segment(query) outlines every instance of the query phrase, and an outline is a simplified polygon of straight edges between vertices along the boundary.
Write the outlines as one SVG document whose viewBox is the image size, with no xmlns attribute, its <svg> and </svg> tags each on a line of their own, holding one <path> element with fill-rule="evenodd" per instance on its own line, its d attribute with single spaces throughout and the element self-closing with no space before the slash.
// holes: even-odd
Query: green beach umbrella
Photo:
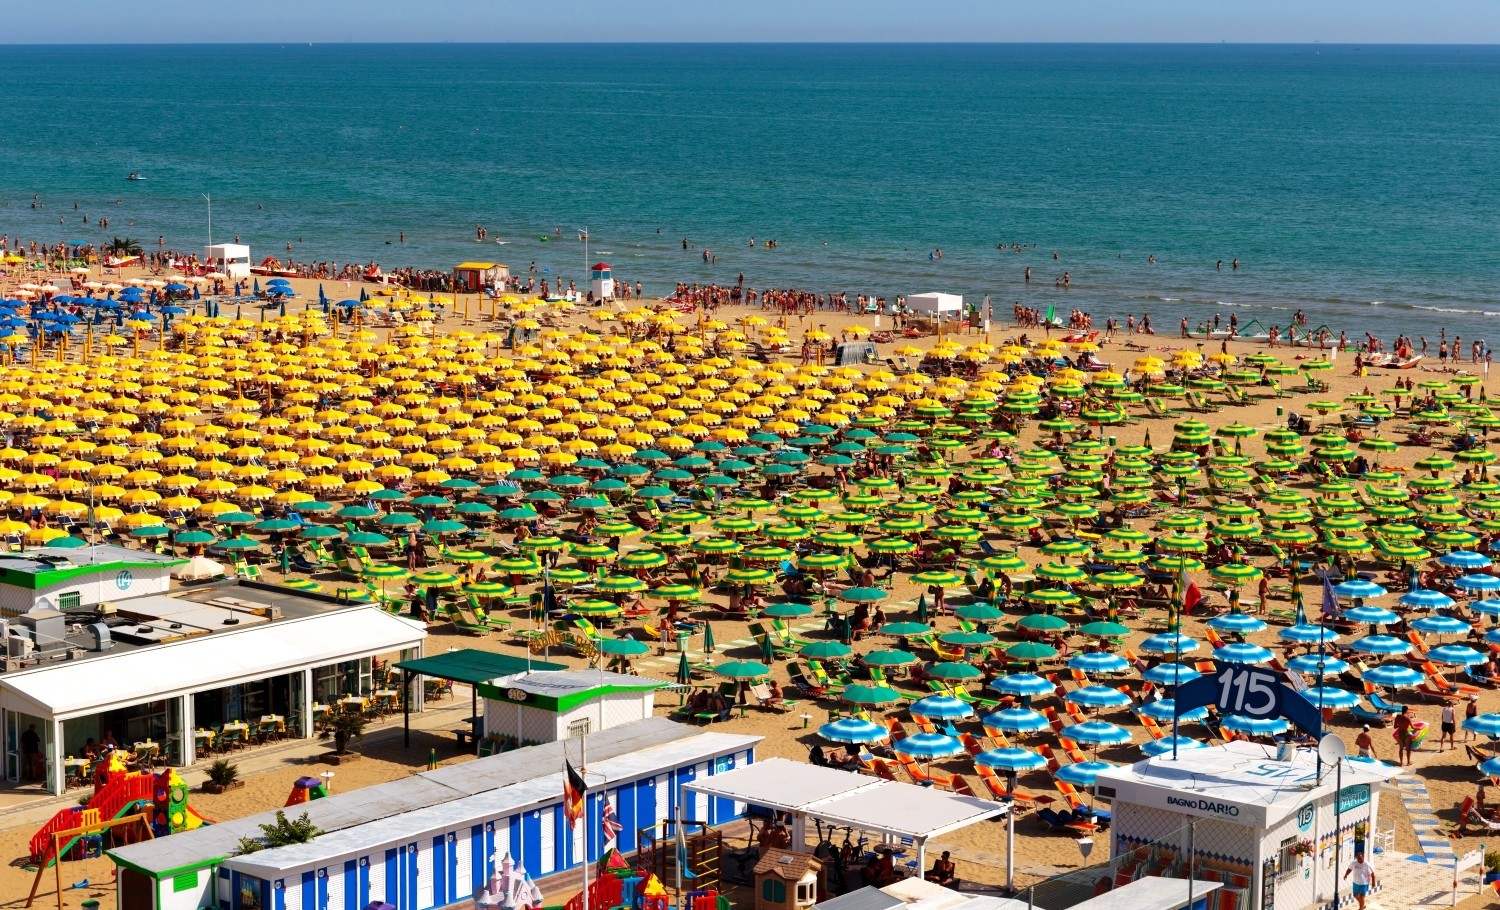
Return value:
<svg viewBox="0 0 1500 910">
<path fill-rule="evenodd" d="M 879 706 L 898 703 L 902 700 L 899 692 L 893 688 L 883 685 L 875 685 L 858 684 L 848 686 L 842 691 L 841 698 L 851 704 L 866 706 Z"/>
<path fill-rule="evenodd" d="M 460 582 L 459 578 L 449 573 L 435 570 L 428 570 L 415 575 L 411 576 L 412 583 L 420 587 L 443 588 L 457 586 Z"/>
<path fill-rule="evenodd" d="M 717 675 L 731 679 L 746 680 L 762 678 L 771 675 L 771 670 L 767 665 L 759 661 L 747 660 L 729 661 L 718 665 L 713 669 Z"/>
</svg>

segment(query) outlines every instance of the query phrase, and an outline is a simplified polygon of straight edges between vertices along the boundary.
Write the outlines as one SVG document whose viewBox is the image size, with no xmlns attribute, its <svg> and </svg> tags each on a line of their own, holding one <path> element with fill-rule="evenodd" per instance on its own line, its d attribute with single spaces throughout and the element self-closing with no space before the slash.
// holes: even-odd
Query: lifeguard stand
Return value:
<svg viewBox="0 0 1500 910">
<path fill-rule="evenodd" d="M 596 300 L 603 299 L 612 299 L 615 293 L 611 265 L 601 262 L 593 265 L 590 270 L 591 290 Z"/>
</svg>

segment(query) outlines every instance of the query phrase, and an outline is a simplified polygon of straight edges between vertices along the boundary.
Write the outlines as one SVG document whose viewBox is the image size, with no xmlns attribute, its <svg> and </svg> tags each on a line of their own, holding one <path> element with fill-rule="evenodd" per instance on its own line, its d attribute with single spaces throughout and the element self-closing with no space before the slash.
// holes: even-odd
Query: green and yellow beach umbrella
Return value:
<svg viewBox="0 0 1500 910">
<path fill-rule="evenodd" d="M 803 526 L 795 524 L 786 524 L 784 525 L 767 525 L 761 530 L 761 535 L 771 540 L 790 542 L 811 538 L 813 531 Z"/>
<path fill-rule="evenodd" d="M 985 569 L 1009 574 L 1027 572 L 1030 567 L 1027 561 L 1015 554 L 1000 553 L 987 556 L 978 561 L 978 565 Z"/>
<path fill-rule="evenodd" d="M 1049 581 L 1064 583 L 1074 583 L 1083 581 L 1088 578 L 1088 573 L 1079 567 L 1059 562 L 1047 562 L 1036 568 L 1035 574 L 1038 578 Z"/>
<path fill-rule="evenodd" d="M 618 567 L 634 571 L 639 570 L 647 570 L 666 566 L 670 560 L 667 555 L 657 550 L 639 549 L 631 551 L 620 557 L 617 563 Z"/>
<path fill-rule="evenodd" d="M 684 533 L 668 529 L 661 529 L 642 535 L 641 541 L 660 547 L 667 548 L 687 546 L 692 542 L 693 538 Z"/>
</svg>

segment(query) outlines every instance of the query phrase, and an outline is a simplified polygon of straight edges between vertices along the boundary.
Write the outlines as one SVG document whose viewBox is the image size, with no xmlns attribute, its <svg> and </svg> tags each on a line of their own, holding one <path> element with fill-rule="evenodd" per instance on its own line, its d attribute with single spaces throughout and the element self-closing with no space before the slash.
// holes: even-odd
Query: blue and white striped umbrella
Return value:
<svg viewBox="0 0 1500 910">
<path fill-rule="evenodd" d="M 879 724 L 857 718 L 845 718 L 821 725 L 817 731 L 820 736 L 833 742 L 849 744 L 865 744 L 883 742 L 889 738 L 890 734 L 889 730 Z"/>
<path fill-rule="evenodd" d="M 1065 728 L 1065 735 L 1079 742 L 1097 745 L 1114 745 L 1129 742 L 1132 735 L 1124 728 L 1111 723 L 1099 721 L 1091 721 Z"/>
<path fill-rule="evenodd" d="M 1047 762 L 1041 755 L 1030 750 L 1015 747 L 986 751 L 975 757 L 975 763 L 988 766 L 998 770 L 1020 772 L 1035 770 L 1046 766 Z"/>
<path fill-rule="evenodd" d="M 1468 591 L 1485 592 L 1500 591 L 1500 577 L 1482 574 L 1473 574 L 1460 577 L 1453 582 L 1458 587 Z"/>
<path fill-rule="evenodd" d="M 1483 637 L 1486 642 L 1500 643 L 1500 626 L 1497 626 L 1486 632 Z"/>
<path fill-rule="evenodd" d="M 1071 764 L 1061 767 L 1055 774 L 1056 778 L 1077 786 L 1093 786 L 1099 773 L 1113 769 L 1118 766 L 1110 763 L 1095 760 L 1086 762 Z"/>
<path fill-rule="evenodd" d="M 1215 660 L 1233 663 L 1255 664 L 1268 662 L 1274 658 L 1273 653 L 1267 649 L 1253 644 L 1241 642 L 1229 644 L 1215 650 L 1213 656 Z"/>
<path fill-rule="evenodd" d="M 1180 685 L 1198 677 L 1202 675 L 1199 671 L 1189 665 L 1178 663 L 1163 663 L 1152 667 L 1143 673 L 1144 680 L 1160 685 Z"/>
<path fill-rule="evenodd" d="M 1460 644 L 1451 644 L 1433 648 L 1428 651 L 1428 658 L 1434 662 L 1446 665 L 1468 666 L 1487 662 L 1488 658 L 1476 650 Z"/>
<path fill-rule="evenodd" d="M 1415 589 L 1402 594 L 1398 599 L 1399 603 L 1411 607 L 1421 609 L 1445 609 L 1452 606 L 1455 602 L 1452 598 L 1440 591 L 1428 589 Z"/>
<path fill-rule="evenodd" d="M 1206 748 L 1205 744 L 1197 740 L 1181 736 L 1173 737 L 1169 736 L 1158 740 L 1148 741 L 1141 746 L 1142 752 L 1150 757 L 1168 755 L 1173 751 L 1174 745 L 1179 752 L 1198 749 Z"/>
<path fill-rule="evenodd" d="M 1478 769 L 1482 773 L 1493 778 L 1500 778 L 1500 757 L 1489 759 L 1479 765 Z"/>
<path fill-rule="evenodd" d="M 1471 631 L 1471 625 L 1449 615 L 1436 614 L 1419 618 L 1411 623 L 1412 628 L 1423 633 L 1448 635 L 1465 634 Z"/>
<path fill-rule="evenodd" d="M 1392 611 L 1383 608 L 1370 606 L 1361 606 L 1345 610 L 1342 614 L 1344 618 L 1354 622 L 1368 624 L 1385 624 L 1397 622 L 1400 617 Z"/>
<path fill-rule="evenodd" d="M 1225 717 L 1222 724 L 1225 728 L 1235 732 L 1240 732 L 1253 736 L 1273 736 L 1284 732 L 1290 728 L 1290 724 L 1286 719 L 1279 717 L 1257 718 L 1250 718 L 1237 715 L 1230 715 Z"/>
<path fill-rule="evenodd" d="M 1299 673 L 1316 675 L 1320 668 L 1325 675 L 1336 675 L 1347 671 L 1351 667 L 1348 663 L 1331 655 L 1323 656 L 1313 653 L 1299 656 L 1288 661 L 1287 666 L 1294 671 Z"/>
<path fill-rule="evenodd" d="M 1161 722 L 1170 723 L 1173 719 L 1175 708 L 1175 699 L 1159 699 L 1140 706 L 1139 713 Z M 1179 722 L 1200 722 L 1208 718 L 1209 714 L 1207 707 L 1199 707 L 1184 712 L 1179 718 Z"/>
<path fill-rule="evenodd" d="M 1123 658 L 1118 655 L 1106 652 L 1088 652 L 1073 655 L 1068 662 L 1068 667 L 1087 673 L 1101 673 L 1105 674 L 1122 673 L 1129 669 L 1129 663 Z"/>
<path fill-rule="evenodd" d="M 1141 642 L 1140 649 L 1143 653 L 1163 654 L 1190 653 L 1196 650 L 1201 646 L 1198 641 L 1179 633 L 1161 633 L 1150 636 Z"/>
<path fill-rule="evenodd" d="M 1341 597 L 1368 599 L 1381 597 L 1387 593 L 1386 589 L 1375 583 L 1362 579 L 1351 579 L 1334 586 L 1333 591 Z"/>
<path fill-rule="evenodd" d="M 1278 630 L 1278 636 L 1283 640 L 1295 643 L 1308 644 L 1316 644 L 1322 642 L 1331 645 L 1339 641 L 1339 635 L 1334 631 L 1323 626 L 1304 623 L 1299 624 Z"/>
<path fill-rule="evenodd" d="M 963 743 L 956 738 L 940 734 L 926 733 L 918 733 L 895 742 L 892 747 L 897 753 L 919 759 L 930 760 L 954 756 L 966 751 Z"/>
<path fill-rule="evenodd" d="M 1257 632 L 1267 628 L 1267 623 L 1253 616 L 1238 611 L 1234 611 L 1213 618 L 1208 621 L 1207 625 L 1218 631 L 1246 634 Z"/>
<path fill-rule="evenodd" d="M 974 714 L 973 708 L 966 702 L 952 696 L 934 695 L 920 699 L 909 706 L 909 710 L 912 715 L 939 720 L 947 720 L 968 717 Z"/>
<path fill-rule="evenodd" d="M 1405 640 L 1388 635 L 1370 635 L 1352 641 L 1349 645 L 1351 649 L 1378 655 L 1395 655 L 1408 653 L 1411 649 L 1411 644 Z"/>
<path fill-rule="evenodd" d="M 984 725 L 1005 731 L 1024 732 L 1034 732 L 1047 728 L 1050 724 L 1046 717 L 1035 711 L 1023 708 L 1007 708 L 984 716 L 981 720 Z"/>
<path fill-rule="evenodd" d="M 1464 729 L 1486 737 L 1490 739 L 1500 739 L 1500 713 L 1486 713 L 1477 715 L 1472 718 L 1466 718 L 1462 724 Z"/>
<path fill-rule="evenodd" d="M 1484 599 L 1476 600 L 1468 604 L 1469 608 L 1474 611 L 1482 614 L 1491 615 L 1500 615 L 1500 599 L 1494 598 L 1488 598 Z"/>
<path fill-rule="evenodd" d="M 1423 682 L 1424 678 L 1421 674 L 1407 666 L 1399 664 L 1382 664 L 1367 670 L 1363 675 L 1363 679 L 1373 685 L 1396 688 L 1408 688 L 1418 686 Z"/>
<path fill-rule="evenodd" d="M 1358 703 L 1359 697 L 1341 688 L 1326 686 L 1318 687 L 1314 686 L 1301 691 L 1301 695 L 1315 706 L 1337 709 L 1349 708 Z"/>
<path fill-rule="evenodd" d="M 1442 555 L 1438 560 L 1442 565 L 1467 569 L 1488 568 L 1493 561 L 1481 553 L 1463 550 L 1458 550 Z"/>
<path fill-rule="evenodd" d="M 1099 708 L 1112 707 L 1119 707 L 1130 703 L 1129 697 L 1115 689 L 1099 685 L 1092 685 L 1065 693 L 1065 700 L 1085 707 Z"/>
<path fill-rule="evenodd" d="M 1033 696 L 1051 693 L 1056 689 L 1056 684 L 1036 674 L 1024 673 L 1019 673 L 996 679 L 989 684 L 989 688 L 1001 693 L 1022 696 Z"/>
</svg>

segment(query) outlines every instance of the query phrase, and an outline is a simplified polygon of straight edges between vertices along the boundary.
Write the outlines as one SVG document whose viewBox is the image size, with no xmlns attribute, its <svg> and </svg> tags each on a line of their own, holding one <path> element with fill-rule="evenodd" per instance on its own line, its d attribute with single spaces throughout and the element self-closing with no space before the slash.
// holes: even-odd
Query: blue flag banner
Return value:
<svg viewBox="0 0 1500 910">
<path fill-rule="evenodd" d="M 1214 706 L 1220 715 L 1236 715 L 1253 719 L 1281 717 L 1314 738 L 1321 737 L 1321 716 L 1317 708 L 1291 686 L 1281 674 L 1269 669 L 1251 665 L 1220 662 L 1216 661 L 1214 674 L 1202 676 L 1178 687 L 1175 694 L 1174 705 L 1177 716 L 1200 707 Z"/>
</svg>

